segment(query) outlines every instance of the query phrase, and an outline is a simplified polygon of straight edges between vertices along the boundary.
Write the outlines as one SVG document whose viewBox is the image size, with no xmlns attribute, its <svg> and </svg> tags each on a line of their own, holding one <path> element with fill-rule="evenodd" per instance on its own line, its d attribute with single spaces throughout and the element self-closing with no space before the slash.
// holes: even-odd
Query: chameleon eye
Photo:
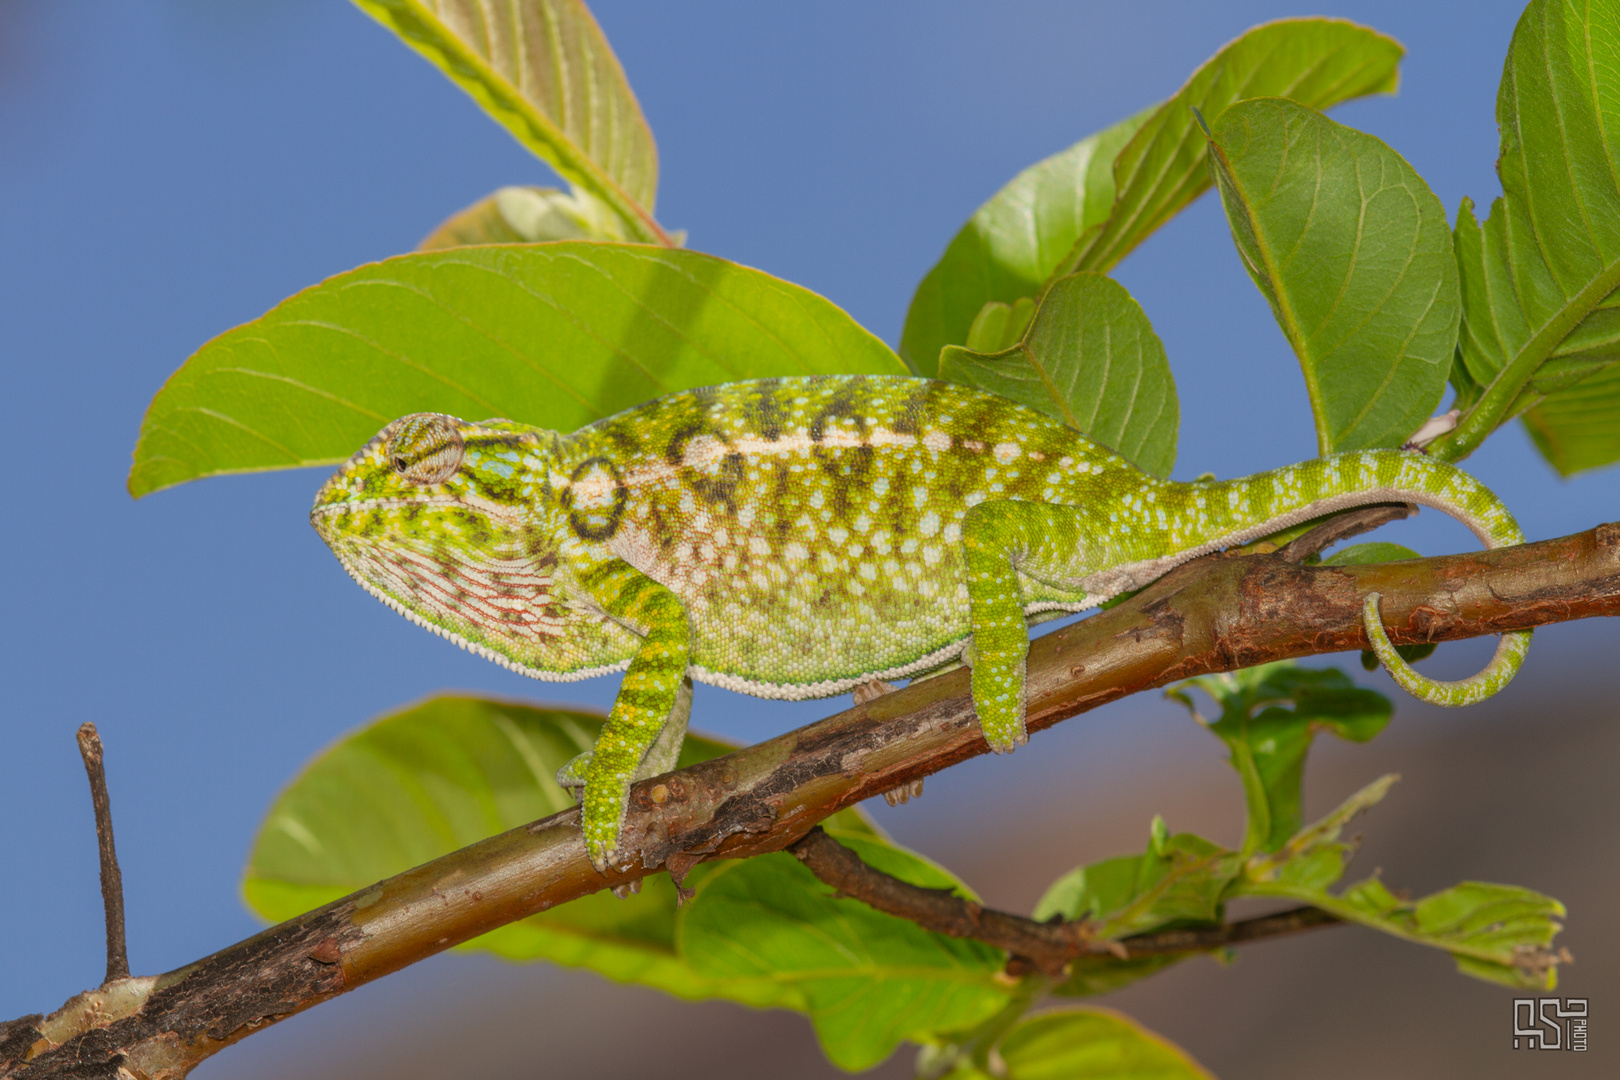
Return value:
<svg viewBox="0 0 1620 1080">
<path fill-rule="evenodd" d="M 404 419 L 390 440 L 387 456 L 394 471 L 409 482 L 420 485 L 440 484 L 453 476 L 463 460 L 464 446 L 458 423 L 454 418 L 438 414 L 418 414 Z"/>
</svg>

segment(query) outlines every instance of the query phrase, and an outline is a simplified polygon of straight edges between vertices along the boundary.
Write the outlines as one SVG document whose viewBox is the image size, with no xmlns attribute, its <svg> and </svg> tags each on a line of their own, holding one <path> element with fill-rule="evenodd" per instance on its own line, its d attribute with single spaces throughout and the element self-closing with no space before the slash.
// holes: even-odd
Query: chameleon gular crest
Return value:
<svg viewBox="0 0 1620 1080">
<path fill-rule="evenodd" d="M 558 780 L 583 792 L 585 841 L 598 868 L 613 860 L 631 782 L 672 768 L 685 730 L 690 678 L 769 698 L 819 697 L 969 659 L 979 720 L 990 748 L 1003 753 L 1026 741 L 1024 671 L 1030 616 L 1086 609 L 1152 581 L 1183 561 L 1352 505 L 1402 501 L 1435 506 L 1465 522 L 1489 547 L 1523 542 L 1518 527 L 1497 498 L 1465 473 L 1419 454 L 1394 451 L 1349 453 L 1226 482 L 1177 483 L 1156 478 L 1069 428 L 999 397 L 957 385 L 905 377 L 826 376 L 745 382 L 670 394 L 563 436 L 501 419 L 472 423 L 432 413 L 395 420 L 326 482 L 311 514 L 315 527 L 359 584 L 413 621 L 507 667 L 538 678 L 564 680 L 629 669 L 597 746 L 564 768 Z M 1496 692 L 1519 668 L 1529 631 L 1508 634 L 1485 672 L 1455 684 L 1426 679 L 1405 665 L 1381 629 L 1375 595 L 1367 599 L 1366 622 L 1372 645 L 1403 687 L 1431 702 L 1461 705 Z"/>
</svg>

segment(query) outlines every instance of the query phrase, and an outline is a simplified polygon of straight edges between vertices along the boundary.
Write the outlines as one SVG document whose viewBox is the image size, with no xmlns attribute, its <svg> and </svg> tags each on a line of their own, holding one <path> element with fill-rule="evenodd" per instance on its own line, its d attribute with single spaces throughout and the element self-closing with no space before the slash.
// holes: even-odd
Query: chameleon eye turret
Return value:
<svg viewBox="0 0 1620 1080">
<path fill-rule="evenodd" d="M 440 414 L 424 413 L 404 418 L 390 440 L 386 449 L 388 461 L 396 473 L 410 482 L 421 485 L 441 484 L 453 476 L 462 463 L 465 449 L 459 422 L 454 418 Z"/>
<path fill-rule="evenodd" d="M 537 679 L 564 680 L 629 669 L 596 746 L 559 772 L 559 784 L 583 792 L 584 843 L 598 868 L 613 862 L 632 782 L 673 768 L 688 714 L 687 677 L 757 696 L 796 699 L 834 696 L 875 680 L 912 677 L 967 659 L 979 722 L 990 748 L 1004 753 L 1025 742 L 1025 669 L 1030 617 L 1082 610 L 1148 584 L 1183 562 L 1354 505 L 1403 501 L 1435 507 L 1463 521 L 1490 547 L 1523 542 L 1518 526 L 1497 497 L 1459 469 L 1417 453 L 1387 450 L 1346 453 L 1229 481 L 1166 482 L 1048 417 L 970 387 L 907 377 L 826 376 L 742 382 L 671 394 L 562 436 L 501 419 L 469 424 L 434 413 L 395 421 L 326 483 L 311 519 L 357 582 L 410 619 L 490 659 Z M 1388 642 L 1374 595 L 1365 598 L 1364 629 L 1401 687 L 1435 704 L 1461 705 L 1496 692 L 1518 671 L 1530 632 L 1508 632 L 1483 673 L 1453 684 L 1415 673 Z"/>
</svg>

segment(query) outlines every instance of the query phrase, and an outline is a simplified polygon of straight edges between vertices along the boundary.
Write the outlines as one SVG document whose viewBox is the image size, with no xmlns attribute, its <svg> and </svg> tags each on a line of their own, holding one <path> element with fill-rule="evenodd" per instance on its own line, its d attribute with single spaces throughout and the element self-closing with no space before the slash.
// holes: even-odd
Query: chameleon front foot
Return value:
<svg viewBox="0 0 1620 1080">
<path fill-rule="evenodd" d="M 1475 703 L 1495 694 L 1513 678 L 1522 664 L 1531 638 L 1530 630 L 1510 631 L 1502 635 L 1492 660 L 1478 673 L 1466 679 L 1454 681 L 1436 680 L 1420 674 L 1399 654 L 1383 627 L 1380 609 L 1380 593 L 1367 594 L 1363 607 L 1363 624 L 1373 650 L 1398 686 L 1418 699 L 1438 706 L 1459 707 Z"/>
</svg>

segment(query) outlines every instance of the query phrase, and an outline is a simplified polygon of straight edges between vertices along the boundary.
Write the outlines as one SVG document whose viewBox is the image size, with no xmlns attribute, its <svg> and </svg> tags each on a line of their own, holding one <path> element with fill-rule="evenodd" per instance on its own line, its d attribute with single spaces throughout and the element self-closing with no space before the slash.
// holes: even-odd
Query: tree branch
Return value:
<svg viewBox="0 0 1620 1080">
<path fill-rule="evenodd" d="M 504 924 L 667 867 L 677 880 L 702 859 L 748 856 L 786 848 L 832 812 L 988 751 L 973 714 L 967 671 L 958 669 L 776 738 L 635 786 L 621 845 L 630 860 L 602 876 L 588 863 L 575 808 L 482 841 L 270 929 L 180 970 L 155 978 L 123 979 L 74 999 L 52 1016 L 0 1023 L 0 1077 L 116 1076 L 119 1068 L 148 1076 L 182 1077 L 198 1062 L 255 1030 Z M 1292 657 L 1367 648 L 1358 598 L 1378 590 L 1391 639 L 1398 644 L 1456 639 L 1620 612 L 1620 525 L 1605 525 L 1574 536 L 1519 547 L 1385 565 L 1308 567 L 1275 555 L 1211 556 L 1179 568 L 1126 602 L 1034 641 L 1028 662 L 1029 728 L 1035 732 L 1109 701 L 1188 677 Z"/>
<path fill-rule="evenodd" d="M 920 887 L 873 868 L 818 826 L 787 848 L 820 880 L 850 898 L 943 935 L 980 940 L 1009 952 L 1008 973 L 1022 975 L 1034 970 L 1053 976 L 1062 976 L 1070 962 L 1085 955 L 1108 955 L 1125 960 L 1136 956 L 1198 952 L 1339 923 L 1339 918 L 1315 908 L 1306 907 L 1215 927 L 1147 933 L 1116 940 L 1097 939 L 1094 925 L 1086 920 L 1042 922 L 988 908 L 954 894 L 951 890 Z"/>
</svg>

